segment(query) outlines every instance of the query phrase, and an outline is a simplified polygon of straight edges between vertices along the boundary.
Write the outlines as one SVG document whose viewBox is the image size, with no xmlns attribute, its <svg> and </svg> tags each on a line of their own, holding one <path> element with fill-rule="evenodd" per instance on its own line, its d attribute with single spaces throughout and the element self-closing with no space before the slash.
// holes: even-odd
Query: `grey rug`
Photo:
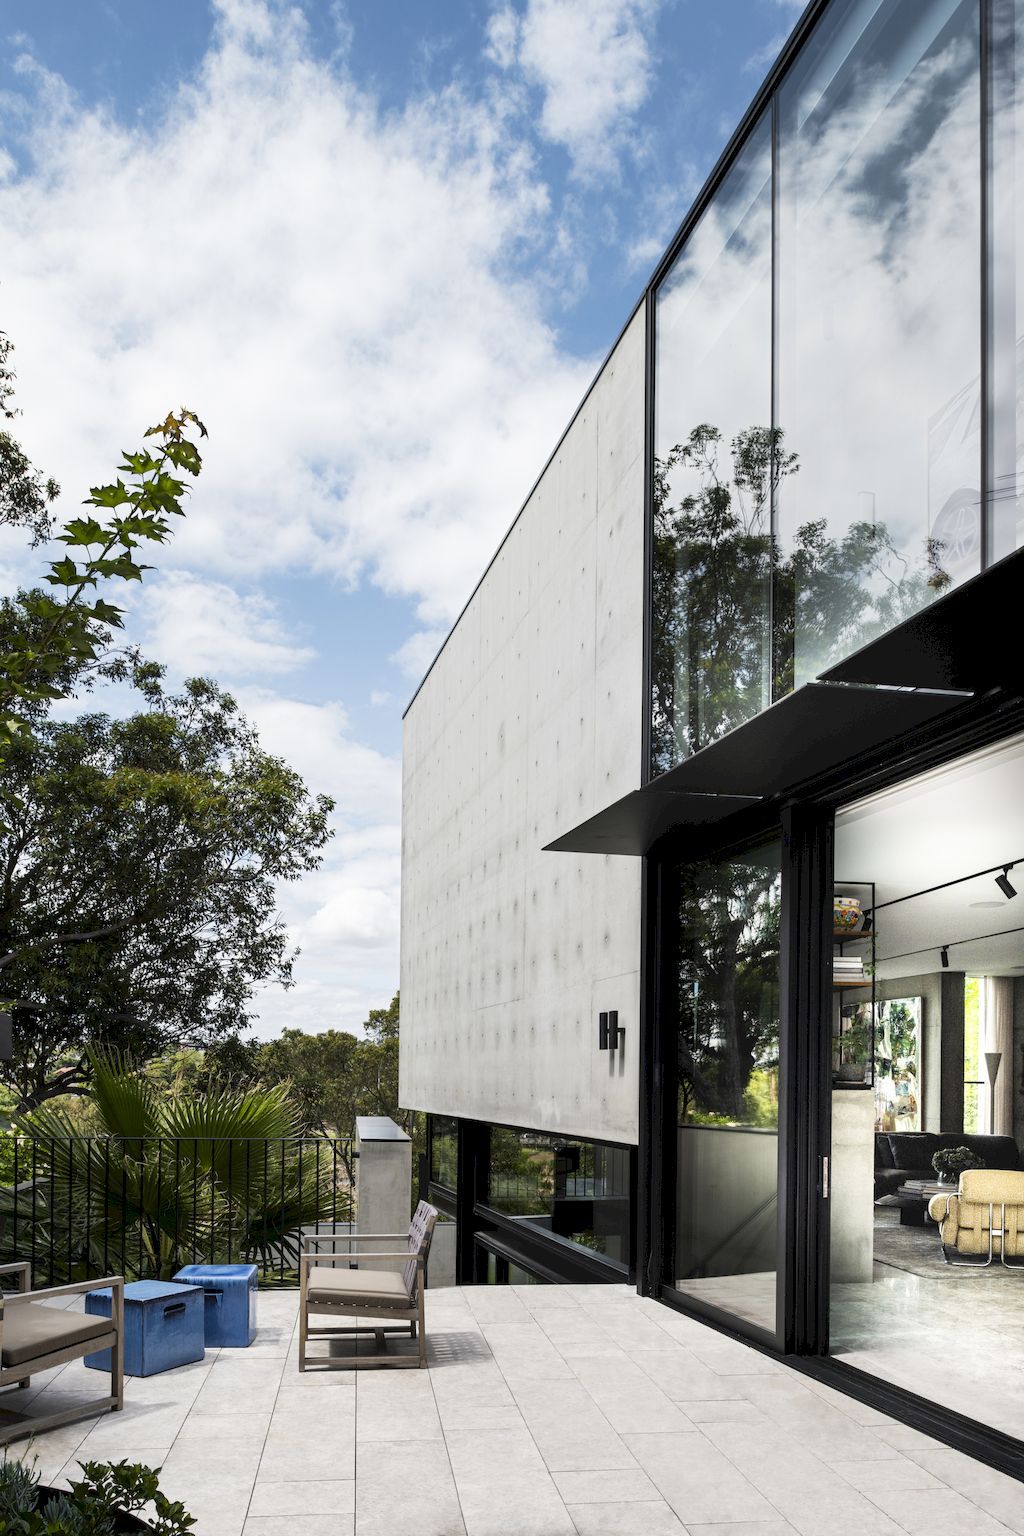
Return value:
<svg viewBox="0 0 1024 1536">
<path fill-rule="evenodd" d="M 896 1212 L 877 1210 L 874 1237 L 874 1258 L 876 1263 L 926 1278 L 969 1279 L 974 1271 L 968 1267 L 947 1265 L 943 1259 L 937 1229 L 930 1223 L 924 1227 L 900 1226 Z M 1018 1285 L 1024 1280 L 1024 1269 L 1009 1270 L 997 1262 L 987 1267 L 978 1266 L 979 1272 L 990 1277 L 999 1276 Z"/>
</svg>

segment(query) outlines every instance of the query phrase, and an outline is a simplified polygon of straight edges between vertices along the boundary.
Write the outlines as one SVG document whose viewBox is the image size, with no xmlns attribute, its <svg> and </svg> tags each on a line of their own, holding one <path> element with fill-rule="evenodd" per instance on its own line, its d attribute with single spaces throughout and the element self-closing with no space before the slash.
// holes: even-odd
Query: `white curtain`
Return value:
<svg viewBox="0 0 1024 1536">
<path fill-rule="evenodd" d="M 984 977 L 981 993 L 981 1064 L 984 1082 L 981 1091 L 983 1103 L 980 1119 L 990 1133 L 1012 1135 L 1014 1131 L 1013 1098 L 1014 1059 L 1013 1052 L 1013 977 Z M 994 1123 L 990 1123 L 990 1086 L 985 1053 L 1001 1052 L 1001 1057 L 996 1082 Z"/>
</svg>

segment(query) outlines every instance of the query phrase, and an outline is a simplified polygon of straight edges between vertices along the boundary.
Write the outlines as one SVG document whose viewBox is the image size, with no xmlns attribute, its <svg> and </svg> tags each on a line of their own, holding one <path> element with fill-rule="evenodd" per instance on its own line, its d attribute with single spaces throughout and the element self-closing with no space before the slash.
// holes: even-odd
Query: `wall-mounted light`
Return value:
<svg viewBox="0 0 1024 1536">
<path fill-rule="evenodd" d="M 599 1013 L 599 1049 L 614 1051 L 618 1048 L 621 1037 L 624 1033 L 624 1028 L 618 1024 L 618 1014 L 616 1010 Z"/>
<path fill-rule="evenodd" d="M 949 968 L 949 961 L 948 946 L 941 946 L 940 955 L 940 961 L 942 968 Z"/>
<path fill-rule="evenodd" d="M 1002 893 L 1007 899 L 1013 899 L 1017 894 L 1017 890 L 1008 878 L 1010 870 L 1015 866 L 1012 863 L 1004 867 L 1003 872 L 995 877 L 995 882 Z"/>
</svg>

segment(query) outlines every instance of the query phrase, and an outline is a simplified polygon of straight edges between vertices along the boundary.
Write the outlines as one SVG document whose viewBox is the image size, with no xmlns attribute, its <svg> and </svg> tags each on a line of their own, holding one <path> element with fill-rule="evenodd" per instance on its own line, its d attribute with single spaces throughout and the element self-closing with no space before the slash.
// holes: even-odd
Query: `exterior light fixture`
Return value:
<svg viewBox="0 0 1024 1536">
<path fill-rule="evenodd" d="M 617 1051 L 624 1029 L 618 1025 L 618 1014 L 616 1010 L 599 1013 L 599 1049 L 604 1050 Z"/>
<path fill-rule="evenodd" d="M 1000 890 L 1007 899 L 1012 899 L 1017 895 L 1017 891 L 1009 879 L 1009 871 L 1014 867 L 1012 863 L 1004 867 L 1003 872 L 995 877 L 995 882 Z"/>
<path fill-rule="evenodd" d="M 949 963 L 948 946 L 945 945 L 941 947 L 940 954 L 940 960 L 942 968 L 949 968 Z"/>
</svg>

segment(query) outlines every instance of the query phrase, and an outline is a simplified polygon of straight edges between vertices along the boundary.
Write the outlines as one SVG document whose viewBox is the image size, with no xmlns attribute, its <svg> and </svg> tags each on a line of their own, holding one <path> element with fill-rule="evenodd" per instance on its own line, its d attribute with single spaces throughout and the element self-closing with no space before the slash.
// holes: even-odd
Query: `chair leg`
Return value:
<svg viewBox="0 0 1024 1536">
<path fill-rule="evenodd" d="M 300 1373 L 304 1373 L 306 1369 L 307 1317 L 305 1302 L 304 1286 L 300 1298 L 299 1329 L 299 1357 L 298 1368 Z"/>
<path fill-rule="evenodd" d="M 418 1290 L 418 1321 L 419 1351 L 419 1368 L 427 1367 L 427 1360 L 425 1326 L 424 1291 L 424 1287 L 421 1280 Z"/>
<path fill-rule="evenodd" d="M 112 1411 L 119 1411 L 123 1409 L 124 1397 L 124 1309 L 123 1286 L 119 1283 L 113 1287 L 112 1300 L 112 1316 L 116 1330 L 114 1343 L 111 1350 L 111 1367 Z"/>
</svg>

